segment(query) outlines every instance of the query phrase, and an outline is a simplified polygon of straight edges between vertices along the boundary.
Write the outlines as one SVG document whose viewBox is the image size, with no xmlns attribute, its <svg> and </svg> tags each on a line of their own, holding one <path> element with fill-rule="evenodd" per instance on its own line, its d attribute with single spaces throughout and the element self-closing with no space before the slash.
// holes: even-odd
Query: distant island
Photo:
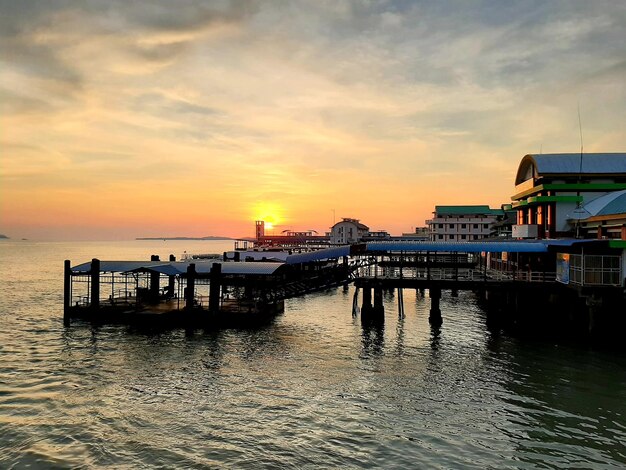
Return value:
<svg viewBox="0 0 626 470">
<path fill-rule="evenodd" d="M 135 240 L 236 240 L 230 237 L 216 236 L 206 236 L 204 237 L 139 237 Z"/>
<path fill-rule="evenodd" d="M 3 234 L 0 234 L 0 239 L 8 239 L 11 238 Z"/>
</svg>

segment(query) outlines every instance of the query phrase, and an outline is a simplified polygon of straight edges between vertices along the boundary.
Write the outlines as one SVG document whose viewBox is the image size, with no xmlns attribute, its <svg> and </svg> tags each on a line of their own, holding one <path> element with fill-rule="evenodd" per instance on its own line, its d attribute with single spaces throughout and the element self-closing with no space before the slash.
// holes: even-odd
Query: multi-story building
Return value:
<svg viewBox="0 0 626 470">
<path fill-rule="evenodd" d="M 588 218 L 591 214 L 585 210 L 585 205 L 598 198 L 612 192 L 626 189 L 626 153 L 577 153 L 575 154 L 548 154 L 524 156 L 519 165 L 515 182 L 516 186 L 512 206 L 517 212 L 517 224 L 513 226 L 512 234 L 514 238 L 553 238 L 575 236 L 581 220 Z"/>
<path fill-rule="evenodd" d="M 434 218 L 425 222 L 429 228 L 430 241 L 469 241 L 489 237 L 492 230 L 492 225 L 505 215 L 503 209 L 492 209 L 486 205 L 442 206 L 435 206 Z"/>
<path fill-rule="evenodd" d="M 369 232 L 369 227 L 361 223 L 358 219 L 348 218 L 342 218 L 342 221 L 338 222 L 331 228 L 330 237 L 330 243 L 334 245 L 342 245 L 360 242 Z"/>
</svg>

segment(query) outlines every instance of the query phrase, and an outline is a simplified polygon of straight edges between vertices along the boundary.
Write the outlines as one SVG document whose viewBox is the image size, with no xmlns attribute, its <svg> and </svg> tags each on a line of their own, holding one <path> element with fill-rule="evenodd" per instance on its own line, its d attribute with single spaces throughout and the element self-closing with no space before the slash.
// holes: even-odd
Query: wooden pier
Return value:
<svg viewBox="0 0 626 470">
<path fill-rule="evenodd" d="M 618 243 L 591 240 L 525 241 L 449 243 L 421 242 L 406 243 L 380 242 L 353 248 L 353 257 L 363 260 L 353 274 L 356 289 L 353 302 L 353 313 L 358 312 L 359 295 L 363 296 L 360 311 L 365 322 L 384 322 L 383 291 L 397 291 L 398 315 L 404 315 L 403 290 L 412 289 L 424 294 L 427 290 L 431 303 L 429 321 L 434 328 L 442 325 L 441 298 L 448 290 L 453 297 L 463 290 L 476 292 L 492 324 L 513 325 L 529 325 L 540 330 L 546 324 L 551 323 L 562 329 L 571 327 L 592 332 L 618 325 L 626 326 L 626 294 L 623 264 L 623 247 Z M 576 262 L 571 266 L 561 261 L 571 256 Z"/>
<path fill-rule="evenodd" d="M 70 261 L 66 259 L 64 270 L 64 320 L 67 325 L 74 318 L 103 323 L 132 323 L 215 326 L 252 326 L 266 322 L 283 311 L 285 299 L 343 284 L 349 278 L 349 266 L 333 258 L 290 263 L 270 262 L 227 262 L 212 260 L 198 260 L 176 261 L 172 255 L 169 261 L 163 262 L 153 255 L 150 261 L 102 261 L 97 259 L 72 267 Z"/>
<path fill-rule="evenodd" d="M 65 261 L 64 318 L 67 325 L 71 318 L 81 318 L 96 322 L 159 323 L 215 326 L 257 324 L 282 312 L 285 299 L 353 282 L 356 287 L 352 313 L 361 313 L 363 323 L 384 321 L 383 291 L 397 290 L 398 315 L 404 315 L 403 290 L 413 289 L 430 297 L 430 323 L 436 327 L 442 326 L 441 298 L 447 291 L 453 296 L 464 290 L 474 291 L 484 304 L 489 320 L 504 323 L 545 322 L 566 316 L 591 331 L 617 324 L 626 324 L 626 285 L 624 280 L 626 244 L 589 240 L 570 240 L 518 242 L 509 240 L 504 242 L 379 242 L 330 248 L 311 252 L 291 254 L 276 262 L 243 262 L 194 259 L 177 262 L 173 256 L 164 263 L 155 255 L 148 261 L 101 261 L 97 259 L 73 267 Z"/>
</svg>

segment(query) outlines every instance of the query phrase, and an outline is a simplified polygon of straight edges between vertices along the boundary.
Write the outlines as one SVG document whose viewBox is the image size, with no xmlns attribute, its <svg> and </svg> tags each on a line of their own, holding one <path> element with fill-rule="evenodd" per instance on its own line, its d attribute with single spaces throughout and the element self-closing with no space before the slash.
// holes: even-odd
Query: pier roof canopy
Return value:
<svg viewBox="0 0 626 470">
<path fill-rule="evenodd" d="M 160 261 L 100 261 L 100 272 L 116 272 L 120 273 L 141 272 L 156 272 L 166 275 L 179 275 L 186 274 L 188 266 L 194 262 L 197 274 L 209 274 L 213 263 L 221 264 L 221 273 L 224 275 L 272 275 L 285 263 L 275 262 L 224 262 L 212 260 L 197 260 L 193 261 L 164 262 Z M 72 268 L 72 272 L 76 274 L 88 274 L 91 269 L 91 262 L 87 262 L 79 265 Z"/>
<path fill-rule="evenodd" d="M 128 272 L 144 267 L 149 267 L 164 264 L 162 261 L 100 261 L 100 272 Z M 72 272 L 76 274 L 88 274 L 91 270 L 91 261 L 72 267 Z"/>
<path fill-rule="evenodd" d="M 287 264 L 293 264 L 332 259 L 336 259 L 341 257 L 350 255 L 350 245 L 345 245 L 341 246 L 318 250 L 310 252 L 295 254 L 287 256 L 286 261 Z"/>
<path fill-rule="evenodd" d="M 448 252 L 467 253 L 471 253 L 490 252 L 494 253 L 503 252 L 532 252 L 539 253 L 548 251 L 546 243 L 541 241 L 510 241 L 487 241 L 465 242 L 428 242 L 424 241 L 402 242 L 374 242 L 366 244 L 366 251 L 373 252 L 387 252 L 391 251 L 418 252 L 437 252 L 444 253 Z"/>
<path fill-rule="evenodd" d="M 581 153 L 561 153 L 557 154 L 529 154 L 523 157 L 518 168 L 516 176 L 515 185 L 518 185 L 532 178 L 538 178 L 545 175 L 576 175 L 580 174 L 607 175 L 621 174 L 626 173 L 626 153 L 582 153 L 582 167 L 581 164 Z"/>
</svg>

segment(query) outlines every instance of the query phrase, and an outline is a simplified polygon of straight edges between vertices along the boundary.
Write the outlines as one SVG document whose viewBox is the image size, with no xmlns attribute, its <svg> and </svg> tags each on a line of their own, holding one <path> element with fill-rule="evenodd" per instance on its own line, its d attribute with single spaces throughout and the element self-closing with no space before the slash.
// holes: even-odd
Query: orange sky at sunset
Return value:
<svg viewBox="0 0 626 470">
<path fill-rule="evenodd" d="M 489 204 L 495 208 L 510 200 L 517 163 L 526 153 L 579 152 L 578 105 L 581 111 L 585 152 L 626 152 L 626 49 L 626 4 L 619 2 L 323 2 L 62 2 L 0 2 L 0 232 L 15 239 L 129 239 L 145 236 L 252 236 L 256 219 L 266 219 L 280 229 L 327 231 L 335 217 L 356 217 L 372 228 L 399 234 L 423 225 L 436 204 Z"/>
</svg>

